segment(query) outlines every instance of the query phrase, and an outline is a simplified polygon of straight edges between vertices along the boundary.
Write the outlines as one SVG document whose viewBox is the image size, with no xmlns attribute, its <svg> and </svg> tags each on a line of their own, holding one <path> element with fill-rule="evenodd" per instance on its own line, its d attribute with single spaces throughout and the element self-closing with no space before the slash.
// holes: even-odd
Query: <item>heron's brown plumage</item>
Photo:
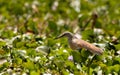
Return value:
<svg viewBox="0 0 120 75">
<path fill-rule="evenodd" d="M 75 42 L 78 47 L 87 49 L 88 50 L 94 54 L 102 54 L 103 52 L 104 51 L 100 48 L 99 48 L 92 44 L 86 41 L 79 39 L 74 39 L 73 42 Z"/>
<path fill-rule="evenodd" d="M 58 38 L 64 37 L 64 36 L 68 38 L 68 41 L 71 49 L 76 50 L 77 49 L 84 48 L 88 50 L 94 54 L 102 54 L 103 52 L 104 51 L 100 48 L 99 48 L 92 44 L 88 42 L 81 39 L 79 39 L 72 34 L 73 33 L 68 32 L 64 32 L 64 33 L 57 37 Z"/>
</svg>

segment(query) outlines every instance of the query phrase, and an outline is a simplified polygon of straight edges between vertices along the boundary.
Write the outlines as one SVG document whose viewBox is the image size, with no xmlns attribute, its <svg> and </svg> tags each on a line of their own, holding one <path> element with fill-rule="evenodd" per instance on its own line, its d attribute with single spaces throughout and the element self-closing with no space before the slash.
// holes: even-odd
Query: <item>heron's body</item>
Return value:
<svg viewBox="0 0 120 75">
<path fill-rule="evenodd" d="M 68 38 L 68 42 L 70 46 L 71 49 L 76 50 L 82 48 L 84 48 L 88 50 L 94 54 L 102 54 L 103 52 L 103 50 L 88 42 L 81 39 L 79 39 L 73 35 L 73 34 L 69 32 L 66 32 L 57 37 L 58 38 L 60 38 L 66 36 Z"/>
</svg>

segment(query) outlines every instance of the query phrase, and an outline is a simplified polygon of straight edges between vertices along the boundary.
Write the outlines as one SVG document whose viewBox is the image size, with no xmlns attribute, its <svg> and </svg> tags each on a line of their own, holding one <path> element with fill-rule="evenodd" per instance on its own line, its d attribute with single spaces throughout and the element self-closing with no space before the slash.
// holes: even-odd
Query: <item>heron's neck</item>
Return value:
<svg viewBox="0 0 120 75">
<path fill-rule="evenodd" d="M 74 35 L 67 37 L 68 39 L 68 41 L 72 41 L 72 39 L 77 39 L 77 37 L 76 37 Z"/>
</svg>

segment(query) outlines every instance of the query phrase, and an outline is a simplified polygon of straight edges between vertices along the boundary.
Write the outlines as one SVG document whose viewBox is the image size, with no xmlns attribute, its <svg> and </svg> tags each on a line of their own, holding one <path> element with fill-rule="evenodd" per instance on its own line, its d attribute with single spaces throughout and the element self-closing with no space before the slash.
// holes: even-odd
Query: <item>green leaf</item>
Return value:
<svg viewBox="0 0 120 75">
<path fill-rule="evenodd" d="M 93 41 L 94 39 L 94 37 L 93 30 L 89 30 L 91 29 L 87 30 L 86 30 L 82 32 L 82 37 L 83 39 Z"/>
<path fill-rule="evenodd" d="M 6 43 L 7 42 L 1 41 L 0 42 L 0 47 L 4 46 Z"/>
<path fill-rule="evenodd" d="M 57 60 L 56 59 L 55 63 L 58 68 L 59 66 L 59 69 L 63 69 L 64 67 L 64 61 L 60 60 L 61 61 Z"/>
<path fill-rule="evenodd" d="M 0 71 L 2 71 L 7 67 L 9 67 L 10 63 L 8 62 L 3 63 L 5 64 L 0 65 Z"/>
<path fill-rule="evenodd" d="M 30 75 L 40 75 L 40 73 L 33 70 L 34 71 L 30 71 Z"/>
<path fill-rule="evenodd" d="M 118 73 L 120 70 L 120 65 L 118 64 L 117 64 L 113 66 L 112 69 L 114 71 Z"/>
<path fill-rule="evenodd" d="M 36 48 L 38 46 L 36 42 L 28 42 L 30 43 L 26 43 L 26 47 L 31 48 Z"/>
<path fill-rule="evenodd" d="M 34 32 L 32 33 L 38 34 L 37 23 L 32 21 L 31 19 L 30 19 L 27 24 L 27 28 L 28 30 Z"/>
<path fill-rule="evenodd" d="M 28 61 L 22 64 L 22 66 L 26 69 L 30 70 L 34 70 L 35 69 L 35 65 L 32 61 L 28 60 Z"/>
<path fill-rule="evenodd" d="M 115 63 L 113 64 L 120 64 L 120 57 L 115 57 L 113 62 Z"/>
<path fill-rule="evenodd" d="M 58 28 L 55 22 L 51 21 L 48 21 L 48 27 L 52 33 L 53 32 L 55 35 L 57 32 Z"/>
<path fill-rule="evenodd" d="M 116 44 L 118 45 L 115 45 L 115 47 L 118 51 L 120 48 L 120 44 Z"/>
<path fill-rule="evenodd" d="M 82 57 L 78 51 L 72 51 L 73 59 L 74 61 L 79 63 L 83 61 L 82 58 Z"/>
<path fill-rule="evenodd" d="M 5 31 L 1 32 L 1 37 L 4 38 L 10 38 L 14 36 L 15 35 L 13 31 L 12 30 L 8 30 L 6 29 Z"/>
</svg>

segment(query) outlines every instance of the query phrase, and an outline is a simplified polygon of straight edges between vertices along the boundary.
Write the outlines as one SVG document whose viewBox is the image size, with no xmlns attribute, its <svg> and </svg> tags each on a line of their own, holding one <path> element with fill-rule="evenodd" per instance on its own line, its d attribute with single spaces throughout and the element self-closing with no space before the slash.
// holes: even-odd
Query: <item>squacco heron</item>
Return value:
<svg viewBox="0 0 120 75">
<path fill-rule="evenodd" d="M 94 45 L 88 42 L 81 39 L 78 39 L 75 35 L 70 32 L 65 32 L 63 33 L 57 37 L 55 38 L 57 39 L 63 37 L 67 37 L 68 38 L 68 42 L 70 46 L 70 47 L 72 50 L 76 50 L 82 48 L 84 48 L 90 51 L 91 53 L 99 55 L 103 53 L 103 50 L 101 48 L 97 47 Z"/>
</svg>

